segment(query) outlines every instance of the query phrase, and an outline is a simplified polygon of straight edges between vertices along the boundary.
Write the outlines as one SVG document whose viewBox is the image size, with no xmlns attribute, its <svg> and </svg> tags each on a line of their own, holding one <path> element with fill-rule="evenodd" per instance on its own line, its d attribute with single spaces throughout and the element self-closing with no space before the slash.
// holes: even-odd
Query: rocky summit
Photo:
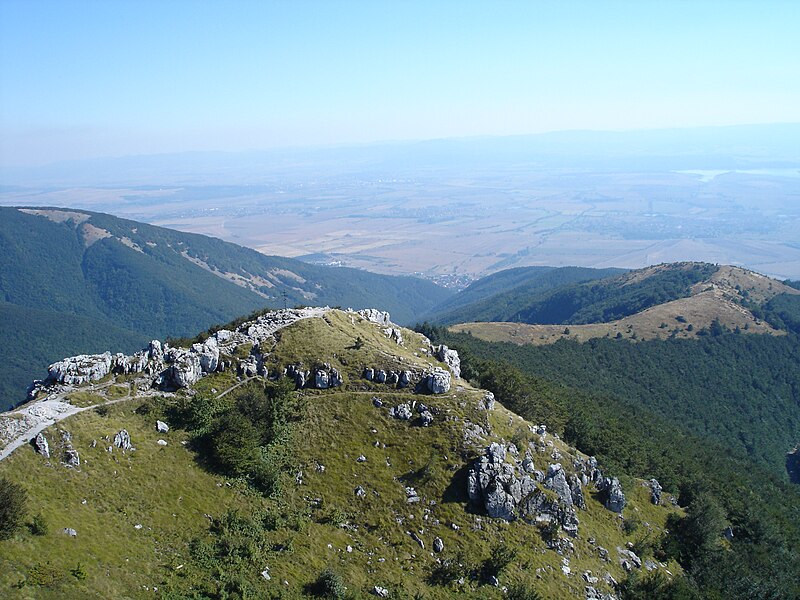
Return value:
<svg viewBox="0 0 800 600">
<path fill-rule="evenodd" d="M 45 576 L 59 581 L 51 597 L 276 597 L 325 596 L 330 586 L 342 584 L 353 597 L 504 598 L 513 590 L 538 590 L 544 598 L 619 598 L 618 583 L 633 573 L 656 571 L 668 579 L 682 572 L 678 563 L 639 558 L 639 539 L 662 534 L 669 516 L 681 513 L 658 483 L 617 476 L 549 431 L 546 423 L 530 423 L 500 404 L 493 395 L 463 379 L 458 352 L 393 323 L 385 311 L 310 308 L 269 312 L 207 332 L 181 346 L 155 340 L 134 355 L 106 353 L 68 358 L 51 365 L 47 377 L 32 385 L 29 403 L 0 416 L 0 476 L 30 487 L 30 508 L 51 524 L 47 533 L 2 542 L 0 588 L 33 590 Z"/>
</svg>

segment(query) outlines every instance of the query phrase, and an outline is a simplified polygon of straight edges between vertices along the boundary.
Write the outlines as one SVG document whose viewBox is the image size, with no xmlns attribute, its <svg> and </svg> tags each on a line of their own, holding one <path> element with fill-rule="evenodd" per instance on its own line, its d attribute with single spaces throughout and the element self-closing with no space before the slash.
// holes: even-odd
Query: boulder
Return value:
<svg viewBox="0 0 800 600">
<path fill-rule="evenodd" d="M 621 513 L 626 503 L 625 497 L 618 479 L 605 477 L 598 486 L 598 490 L 602 493 L 603 503 L 607 509 L 617 513 Z"/>
<path fill-rule="evenodd" d="M 435 355 L 437 359 L 445 363 L 452 373 L 454 377 L 459 378 L 460 376 L 460 359 L 457 351 L 450 349 L 445 345 L 440 345 L 436 350 Z"/>
<path fill-rule="evenodd" d="M 365 368 L 363 376 L 365 380 L 372 381 L 374 378 L 375 374 L 375 370 L 371 368 Z"/>
<path fill-rule="evenodd" d="M 372 588 L 372 594 L 378 597 L 383 598 L 389 598 L 389 589 L 376 585 Z"/>
<path fill-rule="evenodd" d="M 124 429 L 122 429 L 114 436 L 113 445 L 123 450 L 131 450 L 133 449 L 128 431 Z"/>
<path fill-rule="evenodd" d="M 375 382 L 380 383 L 385 383 L 387 379 L 387 374 L 385 370 L 379 370 L 375 375 L 374 380 Z"/>
<path fill-rule="evenodd" d="M 433 548 L 434 552 L 439 553 L 443 551 L 444 549 L 444 544 L 442 539 L 438 537 L 436 537 L 433 542 Z"/>
<path fill-rule="evenodd" d="M 420 414 L 421 423 L 423 427 L 427 427 L 432 423 L 433 419 L 433 416 L 429 411 L 425 411 Z"/>
<path fill-rule="evenodd" d="M 450 389 L 450 385 L 451 381 L 449 372 L 439 368 L 437 368 L 426 376 L 426 385 L 428 390 L 433 394 L 440 394 L 447 393 Z"/>
<path fill-rule="evenodd" d="M 402 388 L 407 387 L 411 383 L 412 377 L 412 373 L 409 371 L 402 371 L 399 375 L 398 382 L 398 386 Z"/>
<path fill-rule="evenodd" d="M 306 383 L 306 374 L 302 371 L 297 371 L 295 374 L 295 384 L 297 389 L 301 389 L 305 387 Z"/>
<path fill-rule="evenodd" d="M 77 451 L 70 447 L 64 450 L 64 464 L 69 467 L 76 468 L 80 466 L 80 460 L 79 455 Z"/>
<path fill-rule="evenodd" d="M 318 389 L 327 389 L 329 386 L 329 376 L 327 372 L 323 370 L 317 370 L 315 373 L 315 387 Z"/>
<path fill-rule="evenodd" d="M 485 396 L 480 400 L 477 407 L 481 410 L 491 411 L 494 407 L 495 403 L 495 398 L 492 392 L 486 392 Z"/>
<path fill-rule="evenodd" d="M 569 507 L 573 506 L 572 490 L 567 482 L 565 473 L 561 464 L 557 463 L 549 466 L 544 482 L 544 487 L 555 492 L 560 502 Z"/>
<path fill-rule="evenodd" d="M 184 388 L 194 384 L 202 377 L 203 371 L 201 365 L 199 356 L 184 349 L 178 348 L 169 350 L 165 357 L 171 364 L 166 373 L 166 377 L 167 383 L 178 388 Z"/>
<path fill-rule="evenodd" d="M 156 428 L 159 433 L 168 433 L 169 431 L 169 426 L 165 423 L 163 421 L 157 420 L 156 423 Z"/>
<path fill-rule="evenodd" d="M 403 403 L 399 405 L 390 409 L 389 414 L 392 417 L 402 420 L 408 420 L 412 418 L 412 413 L 410 405 L 406 403 Z"/>
<path fill-rule="evenodd" d="M 344 383 L 341 375 L 336 368 L 331 368 L 330 372 L 329 381 L 329 386 L 331 388 L 340 386 Z"/>
<path fill-rule="evenodd" d="M 662 487 L 656 479 L 652 478 L 649 482 L 649 486 L 651 491 L 651 502 L 655 505 L 659 505 L 660 503 L 662 491 Z"/>
<path fill-rule="evenodd" d="M 50 454 L 49 447 L 47 439 L 40 431 L 33 440 L 33 444 L 36 451 L 38 453 L 46 458 L 50 458 Z"/>
<path fill-rule="evenodd" d="M 192 352 L 198 355 L 201 369 L 203 373 L 211 373 L 217 370 L 219 363 L 219 350 L 216 338 L 211 337 L 201 344 L 194 344 L 192 347 Z"/>
</svg>

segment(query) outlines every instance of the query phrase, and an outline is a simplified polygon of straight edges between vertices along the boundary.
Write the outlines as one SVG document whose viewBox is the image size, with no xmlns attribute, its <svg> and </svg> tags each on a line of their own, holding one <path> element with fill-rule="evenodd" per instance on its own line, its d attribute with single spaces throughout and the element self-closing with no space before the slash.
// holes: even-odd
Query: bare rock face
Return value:
<svg viewBox="0 0 800 600">
<path fill-rule="evenodd" d="M 457 351 L 450 349 L 445 345 L 440 345 L 436 350 L 435 355 L 437 359 L 445 363 L 452 373 L 454 377 L 459 378 L 460 376 L 460 359 Z"/>
<path fill-rule="evenodd" d="M 426 376 L 426 385 L 429 391 L 434 394 L 440 394 L 447 393 L 450 389 L 451 380 L 450 373 L 442 369 L 437 368 Z"/>
<path fill-rule="evenodd" d="M 102 379 L 111 372 L 112 358 L 110 352 L 96 355 L 82 355 L 66 358 L 61 361 L 51 364 L 48 369 L 48 379 L 53 382 L 71 385 L 79 385 Z"/>
</svg>

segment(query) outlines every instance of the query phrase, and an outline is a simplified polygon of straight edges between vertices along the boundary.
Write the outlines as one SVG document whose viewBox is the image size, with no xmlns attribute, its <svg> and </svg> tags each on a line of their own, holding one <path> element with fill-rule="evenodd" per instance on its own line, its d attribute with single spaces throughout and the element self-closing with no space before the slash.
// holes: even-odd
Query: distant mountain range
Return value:
<svg viewBox="0 0 800 600">
<path fill-rule="evenodd" d="M 285 258 L 264 255 L 256 251 L 206 236 L 178 232 L 98 213 L 56 208 L 0 208 L 0 348 L 0 406 L 5 407 L 23 400 L 25 388 L 33 378 L 44 376 L 47 364 L 70 354 L 111 349 L 131 352 L 151 339 L 185 336 L 261 308 L 303 305 L 326 305 L 359 308 L 378 306 L 390 311 L 398 323 L 414 323 L 416 316 L 448 298 L 454 292 L 417 278 L 380 275 L 354 269 L 319 266 Z"/>
</svg>

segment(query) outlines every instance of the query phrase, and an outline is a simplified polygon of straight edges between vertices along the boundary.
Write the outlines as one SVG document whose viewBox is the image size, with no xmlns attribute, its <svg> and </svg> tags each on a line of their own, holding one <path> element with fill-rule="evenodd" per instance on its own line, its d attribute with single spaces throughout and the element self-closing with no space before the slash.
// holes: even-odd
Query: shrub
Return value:
<svg viewBox="0 0 800 600">
<path fill-rule="evenodd" d="M 492 549 L 490 557 L 484 562 L 482 570 L 482 576 L 485 581 L 490 578 L 499 576 L 515 559 L 517 555 L 517 551 L 504 543 L 496 544 Z"/>
<path fill-rule="evenodd" d="M 32 534 L 39 536 L 43 536 L 49 534 L 49 525 L 44 516 L 40 512 L 34 516 L 30 525 L 30 529 Z"/>
<path fill-rule="evenodd" d="M 509 587 L 508 592 L 506 596 L 506 600 L 541 600 L 541 596 L 528 584 L 520 582 L 514 584 Z"/>
<path fill-rule="evenodd" d="M 315 583 L 311 587 L 308 591 L 314 595 L 319 597 L 337 600 L 345 598 L 347 589 L 340 575 L 336 573 L 329 568 L 325 568 L 319 576 Z"/>
<path fill-rule="evenodd" d="M 27 516 L 27 492 L 23 487 L 5 478 L 0 478 L 0 539 L 9 539 L 17 532 L 24 522 Z"/>
</svg>

